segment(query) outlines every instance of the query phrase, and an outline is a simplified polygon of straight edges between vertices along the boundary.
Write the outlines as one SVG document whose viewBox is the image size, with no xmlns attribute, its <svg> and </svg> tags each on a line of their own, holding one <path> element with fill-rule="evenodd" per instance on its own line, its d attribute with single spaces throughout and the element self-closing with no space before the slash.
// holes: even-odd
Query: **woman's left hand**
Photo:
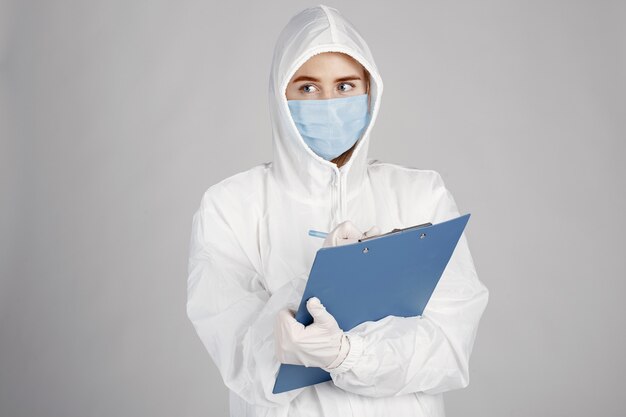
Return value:
<svg viewBox="0 0 626 417">
<path fill-rule="evenodd" d="M 328 312 L 316 296 L 307 301 L 307 308 L 314 320 L 312 324 L 305 326 L 296 321 L 292 313 L 286 309 L 278 313 L 275 325 L 275 347 L 277 357 L 281 363 L 301 365 L 308 367 L 333 368 L 339 365 L 348 352 L 349 348 L 349 342 L 333 316 Z"/>
</svg>

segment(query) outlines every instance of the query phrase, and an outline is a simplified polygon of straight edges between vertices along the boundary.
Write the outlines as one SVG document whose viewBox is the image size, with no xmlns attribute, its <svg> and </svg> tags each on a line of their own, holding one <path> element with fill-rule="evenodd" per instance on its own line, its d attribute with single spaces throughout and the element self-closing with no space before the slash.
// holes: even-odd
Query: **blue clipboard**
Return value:
<svg viewBox="0 0 626 417">
<path fill-rule="evenodd" d="M 298 311 L 295 318 L 305 326 L 314 322 L 306 307 L 306 301 L 313 296 L 318 297 L 327 309 L 336 319 L 341 329 L 347 331 L 366 321 L 376 321 L 390 315 L 402 317 L 409 317 L 421 315 L 448 263 L 471 214 L 465 215 L 432 225 L 416 226 L 362 240 L 356 243 L 319 249 L 316 254 Z M 321 368 L 287 364 L 281 364 L 273 390 L 275 394 L 332 380 L 330 374 Z"/>
</svg>

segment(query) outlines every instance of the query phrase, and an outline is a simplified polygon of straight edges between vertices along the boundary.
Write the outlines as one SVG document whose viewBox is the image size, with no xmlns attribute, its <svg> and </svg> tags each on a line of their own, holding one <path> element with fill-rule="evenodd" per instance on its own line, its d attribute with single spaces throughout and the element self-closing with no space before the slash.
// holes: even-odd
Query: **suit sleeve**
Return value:
<svg viewBox="0 0 626 417">
<path fill-rule="evenodd" d="M 389 316 L 375 322 L 371 321 L 365 322 L 347 332 L 351 347 L 348 355 L 341 365 L 330 373 L 335 385 L 347 391 L 362 395 L 375 397 L 390 396 L 419 392 L 434 394 L 465 387 L 469 384 L 469 361 L 479 322 L 488 301 L 488 290 L 478 278 L 464 232 L 445 270 L 422 315 L 408 318 Z M 432 222 L 436 223 L 460 216 L 452 195 L 445 187 L 439 174 L 435 173 L 433 189 L 434 217 Z"/>
<path fill-rule="evenodd" d="M 187 293 L 187 315 L 202 342 L 218 369 L 226 386 L 251 404 L 269 407 L 286 404 L 300 393 L 302 389 L 276 394 L 272 393 L 276 375 L 280 364 L 275 356 L 273 326 L 275 316 L 279 310 L 297 302 L 303 280 L 296 278 L 271 294 L 265 289 L 261 278 L 242 248 L 222 210 L 215 204 L 208 191 L 203 198 L 199 208 L 193 217 L 188 268 Z"/>
</svg>

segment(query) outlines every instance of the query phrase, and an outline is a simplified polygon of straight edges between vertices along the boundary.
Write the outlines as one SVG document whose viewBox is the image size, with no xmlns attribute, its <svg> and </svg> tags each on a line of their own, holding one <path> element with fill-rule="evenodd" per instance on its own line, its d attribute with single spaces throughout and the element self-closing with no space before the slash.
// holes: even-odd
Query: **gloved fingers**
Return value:
<svg viewBox="0 0 626 417">
<path fill-rule="evenodd" d="M 343 239 L 358 239 L 362 236 L 362 232 L 357 228 L 355 224 L 348 220 L 339 224 L 336 229 L 337 233 L 336 234 L 338 238 Z"/>
<path fill-rule="evenodd" d="M 347 220 L 334 227 L 336 228 L 327 235 L 323 244 L 323 247 L 344 245 L 357 242 L 359 238 L 361 238 L 363 234 L 351 221 Z"/>
<path fill-rule="evenodd" d="M 323 325 L 325 326 L 329 324 L 335 326 L 337 325 L 335 318 L 329 313 L 321 302 L 317 297 L 311 297 L 307 302 L 307 308 L 314 320 L 314 324 Z"/>
<path fill-rule="evenodd" d="M 338 246 L 346 245 L 347 244 L 356 243 L 360 237 L 358 238 L 352 238 L 348 239 L 344 238 L 339 238 L 331 236 L 327 237 L 323 244 L 323 247 Z"/>
<path fill-rule="evenodd" d="M 369 230 L 364 233 L 364 237 L 370 237 L 375 236 L 381 234 L 381 233 L 380 229 L 376 226 L 374 224 Z"/>
<path fill-rule="evenodd" d="M 359 242 L 358 241 L 358 239 L 341 239 L 337 241 L 335 246 L 340 246 L 350 244 Z"/>
</svg>

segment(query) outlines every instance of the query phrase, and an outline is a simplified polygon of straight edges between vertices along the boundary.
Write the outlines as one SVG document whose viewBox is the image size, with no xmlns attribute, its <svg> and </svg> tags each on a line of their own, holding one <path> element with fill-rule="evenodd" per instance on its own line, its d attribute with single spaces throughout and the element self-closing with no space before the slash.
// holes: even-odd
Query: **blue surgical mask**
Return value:
<svg viewBox="0 0 626 417">
<path fill-rule="evenodd" d="M 370 114 L 368 110 L 368 94 L 354 96 L 317 100 L 288 100 L 288 105 L 295 124 L 305 142 L 314 153 L 327 160 L 331 160 L 339 156 L 354 145 L 368 125 Z"/>
</svg>

